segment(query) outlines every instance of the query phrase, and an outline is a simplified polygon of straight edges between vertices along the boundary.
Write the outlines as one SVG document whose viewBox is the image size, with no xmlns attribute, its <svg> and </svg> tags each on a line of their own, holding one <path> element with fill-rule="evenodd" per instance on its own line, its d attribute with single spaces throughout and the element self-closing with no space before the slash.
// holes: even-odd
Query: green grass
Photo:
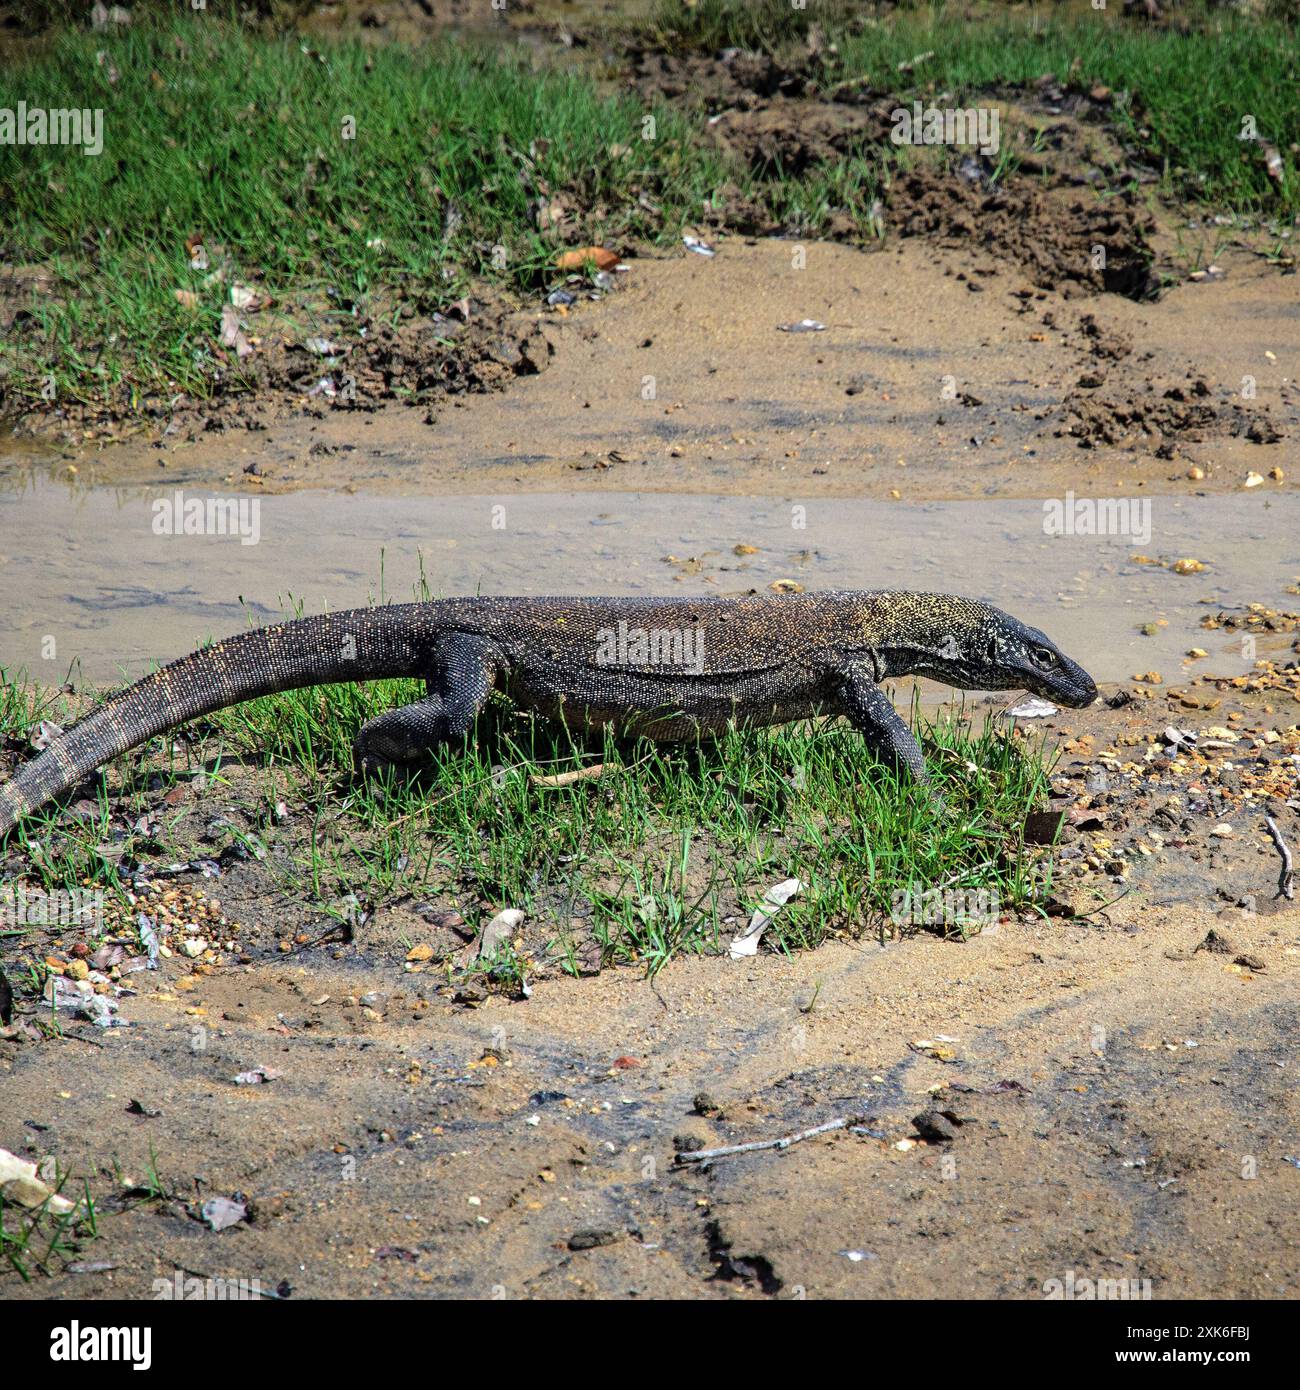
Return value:
<svg viewBox="0 0 1300 1390">
<path fill-rule="evenodd" d="M 207 18 L 245 19 L 272 27 L 286 27 L 310 14 L 316 8 L 317 0 L 202 0 Z M 78 19 L 82 19 L 81 7 L 70 7 L 67 0 L 20 0 L 6 7 L 6 19 L 21 32 L 40 33 L 68 23 L 70 8 Z M 132 22 L 137 24 L 147 18 L 156 20 L 174 15 L 180 3 L 192 9 L 192 0 L 133 0 L 127 9 Z"/>
<path fill-rule="evenodd" d="M 650 236 L 702 205 L 717 163 L 689 146 L 685 122 L 661 110 L 653 140 L 642 140 L 643 107 L 630 99 L 601 96 L 591 80 L 572 72 L 534 73 L 524 58 L 441 43 L 421 50 L 343 43 L 317 51 L 290 37 L 271 39 L 209 19 L 181 19 L 168 26 L 135 25 L 119 35 L 67 32 L 0 72 L 0 106 L 103 108 L 104 150 L 97 158 L 67 147 L 0 145 L 3 260 L 44 265 L 55 275 L 54 292 L 35 303 L 35 321 L 1 352 L 11 392 L 28 399 L 51 376 L 59 399 L 108 400 L 128 409 L 179 391 L 204 396 L 245 373 L 234 354 L 219 349 L 220 312 L 233 283 L 259 287 L 275 297 L 296 333 L 354 340 L 364 313 L 447 307 L 477 275 L 535 287 L 558 246 Z M 185 241 L 202 237 L 209 266 L 193 270 Z M 561 227 L 538 226 L 541 203 L 562 214 Z M 248 314 L 252 333 L 274 329 L 277 318 Z M 194 308 L 177 302 L 177 290 L 198 297 Z"/>
<path fill-rule="evenodd" d="M 411 895 L 455 908 L 476 925 L 504 906 L 525 909 L 530 944 L 542 930 L 552 958 L 571 969 L 581 941 L 595 939 L 607 962 L 635 963 L 653 972 L 679 953 L 722 950 L 774 883 L 795 875 L 806 887 L 777 917 L 765 940 L 780 949 L 813 948 L 835 934 L 912 933 L 920 923 L 899 917 L 900 895 L 938 889 L 986 893 L 993 916 L 1042 903 L 1051 885 L 1051 855 L 1023 844 L 1023 816 L 1046 798 L 1048 770 L 1041 750 L 1003 724 L 915 719 L 935 783 L 949 804 L 943 813 L 876 763 L 851 727 L 820 721 L 773 730 L 733 730 L 715 742 L 672 746 L 573 734 L 522 716 L 502 699 L 490 705 L 472 739 L 445 750 L 421 775 L 353 778 L 350 741 L 367 717 L 423 694 L 416 681 L 322 687 L 253 701 L 207 720 L 188 752 L 162 768 L 173 779 L 206 767 L 212 804 L 239 804 L 252 830 L 234 826 L 230 839 L 277 841 L 259 867 L 279 894 L 341 919 L 355 901 L 380 903 Z M 30 872 L 51 887 L 91 879 L 112 885 L 114 869 L 94 851 L 107 825 L 63 827 L 48 807 L 17 830 L 17 846 L 38 847 Z M 184 847 L 207 817 L 201 809 L 154 854 L 162 860 L 215 849 Z M 132 819 L 157 801 L 138 775 L 128 780 L 125 814 Z M 536 780 L 604 762 L 601 776 L 554 787 Z M 979 926 L 943 912 L 927 925 L 954 936 Z M 517 981 L 525 966 L 512 952 L 489 971 Z M 282 797 L 292 809 L 288 826 L 272 827 L 270 808 Z M 237 759 L 261 765 L 255 773 L 228 771 Z"/>
<path fill-rule="evenodd" d="M 354 346 L 363 328 L 446 307 L 475 283 L 532 293 L 555 277 L 546 268 L 560 246 L 674 239 L 682 224 L 722 218 L 814 237 L 839 213 L 871 240 L 874 207 L 903 151 L 860 144 L 839 161 L 795 176 L 779 167 L 756 171 L 729 163 L 707 138 L 702 116 L 676 113 L 603 88 L 587 70 L 539 68 L 513 50 L 490 52 L 439 40 L 423 48 L 309 43 L 209 16 L 137 23 L 118 33 L 61 32 L 0 68 L 0 106 L 103 108 L 105 152 L 93 159 L 69 147 L 0 145 L 0 259 L 52 277 L 0 342 L 0 416 L 75 402 L 128 416 L 166 417 L 174 401 L 252 388 L 266 350 L 243 362 L 220 342 L 221 310 L 236 283 L 273 295 L 276 305 L 243 316 L 265 348 L 317 336 Z M 1293 25 L 1213 13 L 1186 35 L 1126 22 L 1110 12 L 1058 17 L 1044 11 L 966 24 L 948 7 L 890 12 L 879 20 L 840 0 L 795 9 L 784 0 L 703 0 L 689 10 L 672 0 L 642 34 L 679 48 L 763 47 L 800 53 L 814 21 L 827 41 L 809 70 L 814 90 L 968 104 L 981 92 L 1017 93 L 1048 70 L 1077 90 L 1100 82 L 1121 95 L 1105 119 L 1160 177 L 1163 192 L 1231 209 L 1292 217 L 1300 206 L 1291 140 L 1300 128 L 1300 69 Z M 1285 158 L 1283 182 L 1270 180 L 1260 144 L 1238 139 L 1247 113 Z M 209 267 L 193 269 L 186 241 L 202 237 Z M 645 115 L 656 118 L 654 139 L 642 139 Z M 930 52 L 909 74 L 898 65 Z"/>
<path fill-rule="evenodd" d="M 703 0 L 688 9 L 677 0 L 666 0 L 649 25 L 649 32 L 670 47 L 715 51 L 732 46 L 796 54 L 812 23 L 838 51 L 824 49 L 815 81 L 823 89 L 860 81 L 863 92 L 909 98 L 951 93 L 943 104 L 962 105 L 980 93 L 1023 90 L 1047 72 L 1077 91 L 1100 84 L 1127 95 L 1112 111 L 1116 130 L 1162 174 L 1166 193 L 1240 211 L 1267 211 L 1290 217 L 1300 211 L 1300 186 L 1290 145 L 1300 131 L 1300 53 L 1294 17 L 1275 7 L 1276 19 L 1256 20 L 1223 10 L 1204 12 L 1188 34 L 1124 21 L 1117 5 L 1106 11 L 1054 16 L 1050 7 L 1011 18 L 992 10 L 980 23 L 966 20 L 967 5 L 920 7 L 875 20 L 864 8 L 833 0 L 794 11 L 785 0 Z M 1259 135 L 1286 154 L 1287 174 L 1280 185 L 1269 177 L 1258 144 L 1239 139 L 1244 115 L 1253 115 Z M 927 54 L 909 74 L 899 66 Z"/>
</svg>

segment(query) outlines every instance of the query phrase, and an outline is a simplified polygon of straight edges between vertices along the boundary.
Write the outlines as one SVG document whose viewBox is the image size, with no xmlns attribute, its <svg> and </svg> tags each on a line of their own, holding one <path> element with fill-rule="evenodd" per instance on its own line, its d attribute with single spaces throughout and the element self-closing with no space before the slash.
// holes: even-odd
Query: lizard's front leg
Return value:
<svg viewBox="0 0 1300 1390">
<path fill-rule="evenodd" d="M 390 764 L 408 765 L 427 762 L 438 746 L 463 735 L 471 728 L 493 685 L 498 665 L 496 652 L 486 640 L 467 634 L 451 634 L 440 641 L 432 657 L 433 671 L 428 681 L 429 694 L 422 700 L 388 711 L 367 722 L 357 734 L 353 747 L 355 769 L 362 773 Z"/>
<path fill-rule="evenodd" d="M 941 808 L 943 799 L 931 789 L 921 750 L 908 726 L 898 714 L 889 698 L 861 666 L 851 665 L 844 671 L 839 693 L 839 709 L 858 730 L 873 753 L 902 776 L 926 787 L 933 802 Z"/>
</svg>

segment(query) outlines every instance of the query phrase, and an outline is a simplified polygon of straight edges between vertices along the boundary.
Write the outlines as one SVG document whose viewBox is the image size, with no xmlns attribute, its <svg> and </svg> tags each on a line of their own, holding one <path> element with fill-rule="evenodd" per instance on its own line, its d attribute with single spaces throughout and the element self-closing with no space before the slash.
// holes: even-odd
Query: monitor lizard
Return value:
<svg viewBox="0 0 1300 1390">
<path fill-rule="evenodd" d="M 0 836 L 108 760 L 199 716 L 276 692 L 331 683 L 415 676 L 426 680 L 426 698 L 371 719 L 354 743 L 358 769 L 425 761 L 439 745 L 466 735 L 493 688 L 502 689 L 522 708 L 593 729 L 608 724 L 663 742 L 717 734 L 736 724 L 771 725 L 829 713 L 846 717 L 880 758 L 920 784 L 928 781 L 920 747 L 881 685 L 892 676 L 919 675 L 965 689 L 1024 689 L 1066 706 L 1085 707 L 1097 696 L 1092 678 L 1039 631 L 986 603 L 957 596 L 899 591 L 843 591 L 717 598 L 499 597 L 456 598 L 338 612 L 255 629 L 198 650 L 119 691 L 54 740 L 0 788 Z"/>
</svg>

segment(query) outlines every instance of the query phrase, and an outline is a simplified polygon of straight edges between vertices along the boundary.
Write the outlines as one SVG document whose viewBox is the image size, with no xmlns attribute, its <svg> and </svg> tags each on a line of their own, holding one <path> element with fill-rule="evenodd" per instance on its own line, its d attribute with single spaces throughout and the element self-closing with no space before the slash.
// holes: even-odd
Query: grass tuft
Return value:
<svg viewBox="0 0 1300 1390">
<path fill-rule="evenodd" d="M 478 275 L 521 287 L 536 287 L 558 245 L 651 237 L 706 196 L 711 162 L 686 150 L 688 127 L 669 111 L 658 112 L 655 141 L 641 141 L 643 107 L 629 98 L 602 95 L 590 79 L 575 72 L 535 72 L 525 57 L 441 40 L 421 50 L 343 42 L 316 49 L 290 36 L 272 38 L 209 18 L 182 18 L 103 35 L 69 29 L 0 72 L 0 107 L 103 109 L 103 152 L 93 158 L 71 147 L 0 145 L 0 185 L 5 191 L 0 250 L 11 263 L 41 265 L 54 277 L 49 292 L 33 301 L 33 319 L 0 356 L 12 392 L 33 397 L 49 381 L 58 399 L 117 401 L 184 391 L 202 397 L 239 380 L 246 369 L 220 345 L 221 311 L 234 284 L 256 287 L 275 298 L 284 323 L 347 338 L 379 304 L 445 308 Z M 204 264 L 190 264 L 201 240 Z"/>
<path fill-rule="evenodd" d="M 846 218 L 866 242 L 878 231 L 874 210 L 900 151 L 859 145 L 840 159 L 799 172 L 749 169 L 724 155 L 709 137 L 703 120 L 602 87 L 590 71 L 539 67 L 524 53 L 436 39 L 420 50 L 346 42 L 320 45 L 207 16 L 150 17 L 106 34 L 64 29 L 0 69 L 0 107 L 103 109 L 103 154 L 58 145 L 0 145 L 0 259 L 12 266 L 12 322 L 0 345 L 0 414 L 77 402 L 127 415 L 168 415 L 176 399 L 252 389 L 265 354 L 242 360 L 221 341 L 222 313 L 238 284 L 276 302 L 245 316 L 249 335 L 292 345 L 320 336 L 347 348 L 374 325 L 447 307 L 476 282 L 535 292 L 560 246 L 670 241 L 685 223 L 777 226 L 813 237 Z M 796 59 L 812 93 L 970 104 L 982 94 L 1017 95 L 1049 71 L 1077 93 L 1101 84 L 1117 95 L 1102 113 L 1135 159 L 1157 172 L 1162 192 L 1230 210 L 1293 217 L 1300 207 L 1292 137 L 1300 126 L 1300 57 L 1287 21 L 1210 11 L 1186 33 L 1135 24 L 1107 11 L 963 20 L 947 5 L 877 14 L 838 0 L 798 9 L 783 0 L 706 0 L 662 6 L 638 37 L 675 49 L 763 48 Z"/>
</svg>

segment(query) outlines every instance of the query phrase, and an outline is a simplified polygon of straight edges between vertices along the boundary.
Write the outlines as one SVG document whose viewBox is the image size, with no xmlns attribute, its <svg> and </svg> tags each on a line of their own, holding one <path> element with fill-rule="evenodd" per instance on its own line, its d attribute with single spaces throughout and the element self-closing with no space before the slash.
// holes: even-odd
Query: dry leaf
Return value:
<svg viewBox="0 0 1300 1390">
<path fill-rule="evenodd" d="M 598 270 L 608 271 L 620 262 L 616 254 L 601 247 L 586 247 L 559 253 L 555 259 L 555 264 L 558 269 L 566 271 L 579 271 L 589 262 L 593 263 Z"/>
</svg>

